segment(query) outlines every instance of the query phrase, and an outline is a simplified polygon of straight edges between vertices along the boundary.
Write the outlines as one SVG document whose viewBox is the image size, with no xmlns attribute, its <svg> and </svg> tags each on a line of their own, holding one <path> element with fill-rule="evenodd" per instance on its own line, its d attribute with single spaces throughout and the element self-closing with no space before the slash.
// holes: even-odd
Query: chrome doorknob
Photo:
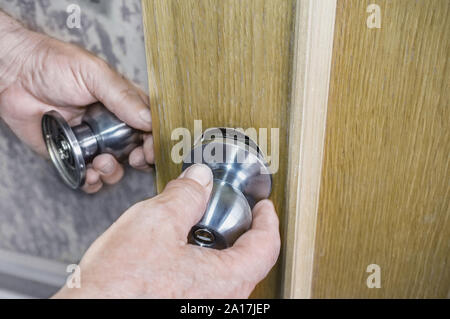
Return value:
<svg viewBox="0 0 450 319">
<path fill-rule="evenodd" d="M 118 161 L 122 161 L 126 160 L 131 151 L 142 143 L 142 133 L 119 120 L 114 114 L 109 111 L 100 103 L 95 103 L 88 107 L 80 125 L 70 127 L 66 120 L 56 111 L 52 111 L 45 113 L 42 119 L 42 131 L 44 140 L 52 162 L 61 177 L 66 184 L 74 189 L 81 187 L 85 182 L 87 165 L 98 155 L 104 153 L 112 154 Z"/>
<path fill-rule="evenodd" d="M 204 132 L 200 140 L 196 142 L 190 154 L 184 158 L 183 170 L 196 163 L 202 163 L 208 165 L 213 173 L 213 188 L 203 217 L 191 230 L 188 237 L 189 243 L 211 248 L 222 249 L 229 247 L 245 232 L 251 227 L 252 219 L 252 210 L 258 201 L 268 198 L 271 192 L 272 178 L 264 156 L 255 142 L 238 130 L 226 128 L 213 128 Z"/>
</svg>

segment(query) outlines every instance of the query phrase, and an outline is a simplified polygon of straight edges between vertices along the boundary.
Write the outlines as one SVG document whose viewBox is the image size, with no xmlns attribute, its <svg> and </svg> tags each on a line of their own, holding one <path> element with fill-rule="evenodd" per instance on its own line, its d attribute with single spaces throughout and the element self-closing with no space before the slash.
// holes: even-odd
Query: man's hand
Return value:
<svg viewBox="0 0 450 319">
<path fill-rule="evenodd" d="M 263 200 L 256 205 L 253 211 L 253 221 L 251 229 L 240 237 L 231 248 L 220 251 L 187 244 L 187 236 L 192 226 L 200 220 L 205 210 L 212 187 L 212 172 L 206 165 L 197 164 L 190 167 L 176 180 L 170 182 L 161 194 L 153 198 L 135 205 L 128 210 L 100 237 L 90 247 L 80 263 L 81 288 L 62 288 L 55 298 L 245 298 L 249 296 L 256 284 L 266 276 L 277 260 L 280 247 L 278 220 L 273 204 L 268 200 Z"/>
<path fill-rule="evenodd" d="M 152 128 L 148 96 L 109 67 L 103 60 L 76 46 L 58 41 L 47 36 L 29 31 L 0 11 L 0 116 L 19 138 L 40 154 L 48 156 L 42 136 L 40 123 L 43 113 L 56 109 L 72 126 L 80 123 L 86 106 L 97 101 L 101 102 L 120 119 L 135 128 L 147 132 L 144 136 L 144 146 L 136 149 L 130 154 L 129 163 L 137 169 L 150 170 L 149 164 L 153 163 L 153 140 L 150 132 Z M 92 166 L 88 168 L 84 190 L 89 193 L 97 192 L 104 183 L 111 184 L 118 182 L 123 177 L 123 168 L 112 155 L 102 154 L 94 159 Z"/>
</svg>

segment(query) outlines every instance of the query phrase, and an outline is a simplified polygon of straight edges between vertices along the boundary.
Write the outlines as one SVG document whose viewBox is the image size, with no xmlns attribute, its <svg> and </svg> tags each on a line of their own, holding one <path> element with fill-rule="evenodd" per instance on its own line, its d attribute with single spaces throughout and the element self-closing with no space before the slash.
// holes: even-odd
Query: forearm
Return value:
<svg viewBox="0 0 450 319">
<path fill-rule="evenodd" d="M 33 51 L 44 37 L 44 36 L 26 29 L 23 25 L 0 10 L 0 94 L 12 83 L 13 83 L 20 73 L 21 67 L 25 62 L 27 58 Z"/>
</svg>

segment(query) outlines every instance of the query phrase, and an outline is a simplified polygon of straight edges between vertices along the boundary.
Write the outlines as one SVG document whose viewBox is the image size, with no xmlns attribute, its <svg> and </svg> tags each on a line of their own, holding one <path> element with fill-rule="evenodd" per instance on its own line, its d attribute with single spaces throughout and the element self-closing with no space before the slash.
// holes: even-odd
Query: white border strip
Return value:
<svg viewBox="0 0 450 319">
<path fill-rule="evenodd" d="M 315 250 L 315 239 L 320 189 L 329 90 L 336 10 L 336 0 L 301 0 L 297 1 L 294 58 L 294 67 L 292 87 L 290 138 L 289 143 L 293 150 L 298 150 L 298 155 L 290 154 L 289 177 L 298 179 L 288 184 L 289 197 L 287 207 L 291 210 L 287 212 L 287 237 L 285 266 L 283 296 L 287 298 L 311 298 L 313 279 L 313 262 Z"/>
</svg>

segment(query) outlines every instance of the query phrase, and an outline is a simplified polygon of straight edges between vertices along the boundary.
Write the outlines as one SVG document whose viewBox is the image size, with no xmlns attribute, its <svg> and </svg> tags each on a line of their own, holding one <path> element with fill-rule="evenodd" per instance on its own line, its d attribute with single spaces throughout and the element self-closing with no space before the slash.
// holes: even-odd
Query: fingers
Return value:
<svg viewBox="0 0 450 319">
<path fill-rule="evenodd" d="M 112 69 L 101 59 L 95 58 L 94 68 L 85 67 L 85 82 L 92 94 L 120 119 L 133 127 L 145 131 L 150 132 L 152 128 L 148 98 L 142 91 Z"/>
<path fill-rule="evenodd" d="M 103 183 L 110 184 L 114 184 L 120 181 L 124 174 L 124 169 L 111 154 L 101 154 L 95 158 L 92 164 L 92 169 L 88 169 L 86 179 L 87 179 L 86 183 L 81 189 L 88 193 L 94 193 L 100 190 L 103 184 Z M 153 138 L 151 134 L 149 134 L 144 137 L 144 142 L 143 146 L 138 147 L 131 152 L 129 158 L 129 162 L 132 167 L 148 172 L 153 170 L 149 164 L 154 164 Z"/>
<path fill-rule="evenodd" d="M 92 164 L 93 168 L 98 172 L 101 179 L 104 183 L 109 184 L 114 184 L 118 182 L 122 178 L 124 174 L 124 170 L 123 168 L 112 155 L 108 154 L 101 154 L 95 158 Z"/>
<path fill-rule="evenodd" d="M 208 166 L 201 164 L 197 164 L 190 167 L 183 172 L 178 179 L 169 182 L 163 192 L 159 195 L 155 197 L 153 203 L 159 204 L 159 211 L 164 214 L 170 214 L 177 232 L 178 237 L 182 240 L 186 242 L 188 233 L 192 227 L 199 221 L 204 212 L 212 189 L 213 177 L 211 170 Z"/>
<path fill-rule="evenodd" d="M 149 164 L 154 164 L 153 138 L 154 137 L 149 134 L 144 137 L 144 141 L 143 146 L 138 147 L 131 152 L 129 158 L 129 164 L 133 167 L 140 170 L 146 171 L 150 171 L 152 170 Z"/>
<path fill-rule="evenodd" d="M 101 154 L 95 158 L 92 164 L 92 167 L 88 168 L 86 175 L 86 182 L 82 189 L 84 192 L 91 194 L 99 191 L 102 187 L 104 183 L 109 184 L 114 184 L 118 182 L 122 178 L 124 174 L 124 169 L 111 154 Z"/>
<path fill-rule="evenodd" d="M 129 163 L 133 168 L 147 172 L 150 172 L 152 169 L 149 164 L 145 161 L 144 151 L 142 146 L 136 148 L 130 153 L 129 158 Z"/>
<path fill-rule="evenodd" d="M 100 174 L 92 168 L 88 168 L 86 174 L 86 181 L 82 188 L 81 188 L 84 192 L 88 194 L 92 194 L 97 192 L 102 188 L 103 184 L 100 178 Z"/>
<path fill-rule="evenodd" d="M 143 150 L 145 161 L 150 164 L 154 164 L 154 144 L 153 137 L 152 135 L 148 135 L 144 137 Z"/>
<path fill-rule="evenodd" d="M 228 255 L 232 259 L 232 263 L 238 267 L 238 271 L 252 276 L 256 283 L 261 281 L 275 264 L 279 254 L 280 248 L 279 222 L 272 202 L 268 200 L 262 200 L 253 208 L 253 220 L 251 229 L 242 235 L 234 244 L 231 248 L 223 251 L 223 253 Z"/>
</svg>

